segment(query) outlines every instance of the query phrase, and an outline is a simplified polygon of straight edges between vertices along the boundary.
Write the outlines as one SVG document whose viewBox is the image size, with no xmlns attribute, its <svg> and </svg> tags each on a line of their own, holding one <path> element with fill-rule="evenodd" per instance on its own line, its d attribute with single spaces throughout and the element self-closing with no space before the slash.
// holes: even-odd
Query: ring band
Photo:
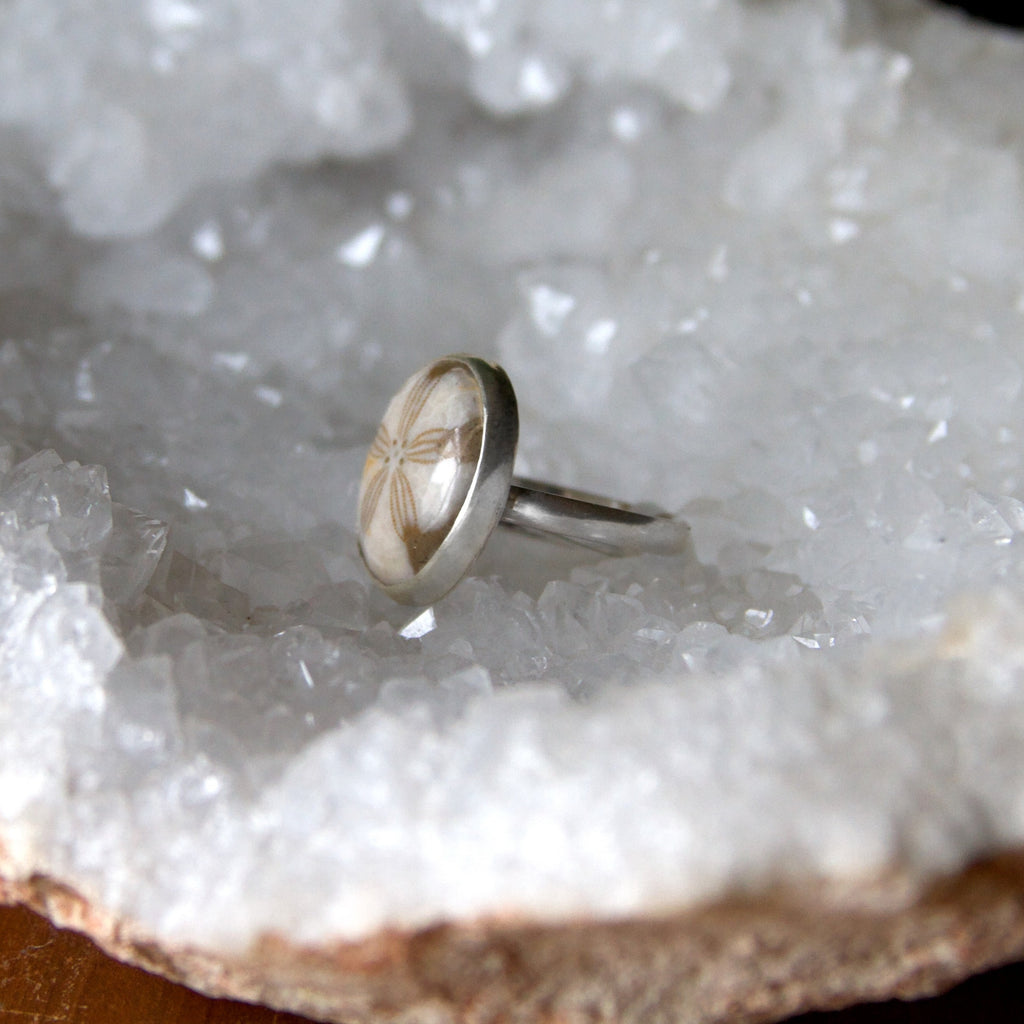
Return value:
<svg viewBox="0 0 1024 1024">
<path fill-rule="evenodd" d="M 359 492 L 359 547 L 366 568 L 383 591 L 401 603 L 427 605 L 442 597 L 463 578 L 498 522 L 526 532 L 561 539 L 611 555 L 682 552 L 688 544 L 689 527 L 683 522 L 661 513 L 649 514 L 618 502 L 546 484 L 512 478 L 518 434 L 518 411 L 514 391 L 503 369 L 477 357 L 456 354 L 439 359 L 413 375 L 391 401 L 368 452 Z"/>
<path fill-rule="evenodd" d="M 530 533 L 571 542 L 611 556 L 620 556 L 650 553 L 671 555 L 681 553 L 688 545 L 690 530 L 688 524 L 667 514 L 641 512 L 626 505 L 583 492 L 522 478 L 514 478 L 500 524 Z"/>
</svg>

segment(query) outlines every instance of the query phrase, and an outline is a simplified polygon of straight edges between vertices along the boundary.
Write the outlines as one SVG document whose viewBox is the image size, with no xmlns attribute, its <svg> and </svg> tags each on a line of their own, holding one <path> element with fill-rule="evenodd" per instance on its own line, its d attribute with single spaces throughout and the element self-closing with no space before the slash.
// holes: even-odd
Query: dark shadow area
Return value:
<svg viewBox="0 0 1024 1024">
<path fill-rule="evenodd" d="M 1024 1018 L 1024 962 L 994 970 L 967 980 L 941 996 L 909 1002 L 894 1000 L 883 1003 L 858 1005 L 842 1011 L 811 1013 L 792 1018 L 789 1024 L 983 1024 L 1019 1024 Z"/>
<path fill-rule="evenodd" d="M 961 9 L 970 16 L 996 24 L 1017 28 L 1024 28 L 1024 6 L 1019 3 L 991 0 L 939 0 L 945 5 Z"/>
</svg>

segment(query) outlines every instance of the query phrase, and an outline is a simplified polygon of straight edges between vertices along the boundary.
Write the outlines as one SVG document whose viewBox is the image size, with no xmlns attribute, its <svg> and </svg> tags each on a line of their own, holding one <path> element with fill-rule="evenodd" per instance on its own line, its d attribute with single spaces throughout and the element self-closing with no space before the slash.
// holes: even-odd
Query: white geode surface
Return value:
<svg viewBox="0 0 1024 1024">
<path fill-rule="evenodd" d="M 241 948 L 265 929 L 312 941 L 510 910 L 545 917 L 668 911 L 738 886 L 809 875 L 856 877 L 896 862 L 924 875 L 1024 841 L 1024 606 L 1021 602 L 1024 289 L 1024 42 L 911 3 L 453 0 L 106 3 L 12 0 L 0 9 L 0 603 L 0 835 L 16 871 L 46 871 L 165 938 Z M 352 525 L 362 458 L 387 399 L 413 369 L 450 350 L 501 359 L 517 385 L 522 417 L 520 472 L 677 509 L 693 524 L 695 559 L 604 561 L 512 537 L 495 538 L 476 576 L 422 615 L 375 596 L 358 561 Z"/>
</svg>

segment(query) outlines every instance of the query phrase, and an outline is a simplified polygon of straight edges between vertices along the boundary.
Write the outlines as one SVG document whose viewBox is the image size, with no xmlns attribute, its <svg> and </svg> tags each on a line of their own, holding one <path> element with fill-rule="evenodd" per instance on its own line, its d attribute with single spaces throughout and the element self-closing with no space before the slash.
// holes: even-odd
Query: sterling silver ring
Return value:
<svg viewBox="0 0 1024 1024">
<path fill-rule="evenodd" d="M 390 402 L 370 448 L 362 475 L 359 498 L 359 547 L 365 565 L 377 584 L 393 599 L 404 604 L 429 605 L 451 590 L 464 576 L 498 523 L 531 533 L 572 542 L 611 555 L 653 553 L 678 554 L 687 548 L 689 525 L 666 514 L 642 512 L 618 502 L 539 482 L 512 478 L 518 435 L 518 411 L 514 390 L 504 369 L 474 356 L 453 355 L 436 360 L 412 376 Z"/>
</svg>

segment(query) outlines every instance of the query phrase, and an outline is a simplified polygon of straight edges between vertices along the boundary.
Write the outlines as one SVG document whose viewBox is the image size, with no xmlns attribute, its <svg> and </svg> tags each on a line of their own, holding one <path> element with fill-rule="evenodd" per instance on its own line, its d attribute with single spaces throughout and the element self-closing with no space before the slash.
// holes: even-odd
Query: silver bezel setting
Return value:
<svg viewBox="0 0 1024 1024">
<path fill-rule="evenodd" d="M 512 484 L 514 462 L 518 438 L 518 414 L 516 398 L 510 380 L 502 368 L 477 357 L 465 355 L 450 355 L 435 361 L 432 366 L 448 365 L 461 368 L 470 373 L 480 390 L 482 423 L 482 438 L 479 456 L 466 497 L 448 534 L 426 564 L 411 578 L 392 584 L 383 583 L 367 568 L 374 580 L 388 596 L 397 602 L 412 605 L 430 605 L 447 594 L 465 575 L 502 517 Z M 366 563 L 360 540 L 360 553 Z"/>
</svg>

